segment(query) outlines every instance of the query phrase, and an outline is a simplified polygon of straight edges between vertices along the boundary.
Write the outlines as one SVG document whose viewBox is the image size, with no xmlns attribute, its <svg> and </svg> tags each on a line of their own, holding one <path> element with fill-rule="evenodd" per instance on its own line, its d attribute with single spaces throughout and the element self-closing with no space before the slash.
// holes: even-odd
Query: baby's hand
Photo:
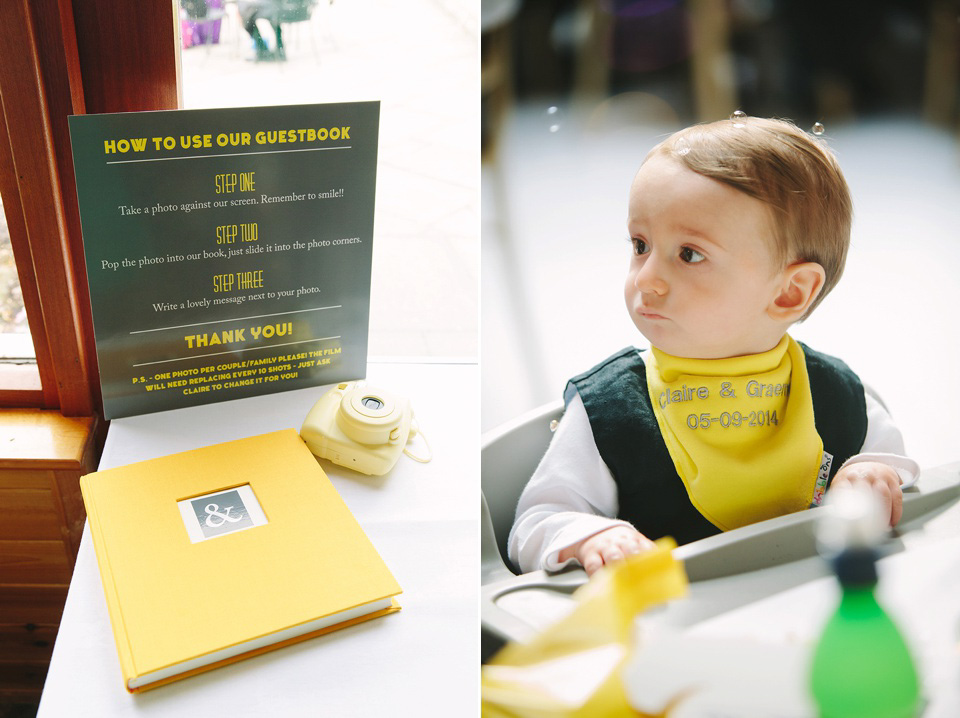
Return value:
<svg viewBox="0 0 960 718">
<path fill-rule="evenodd" d="M 902 515 L 903 494 L 900 487 L 901 481 L 897 472 L 888 465 L 877 462 L 862 462 L 848 465 L 839 470 L 831 485 L 831 489 L 843 484 L 867 484 L 880 499 L 886 512 L 888 512 L 890 527 L 895 526 L 899 521 Z"/>
<path fill-rule="evenodd" d="M 592 535 L 583 540 L 564 549 L 559 555 L 559 560 L 563 562 L 570 558 L 577 558 L 589 576 L 605 565 L 623 559 L 628 555 L 637 554 L 652 547 L 653 543 L 631 526 L 618 525 Z"/>
</svg>

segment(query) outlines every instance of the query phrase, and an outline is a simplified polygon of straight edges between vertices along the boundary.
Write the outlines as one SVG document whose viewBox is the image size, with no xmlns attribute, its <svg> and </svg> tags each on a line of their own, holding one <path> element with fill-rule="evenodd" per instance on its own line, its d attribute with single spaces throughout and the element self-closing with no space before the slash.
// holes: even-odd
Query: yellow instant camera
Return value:
<svg viewBox="0 0 960 718">
<path fill-rule="evenodd" d="M 416 429 L 412 429 L 413 411 L 409 400 L 366 385 L 363 381 L 340 383 L 321 397 L 308 414 L 299 433 L 313 454 L 367 475 L 384 475 L 394 466 Z"/>
</svg>

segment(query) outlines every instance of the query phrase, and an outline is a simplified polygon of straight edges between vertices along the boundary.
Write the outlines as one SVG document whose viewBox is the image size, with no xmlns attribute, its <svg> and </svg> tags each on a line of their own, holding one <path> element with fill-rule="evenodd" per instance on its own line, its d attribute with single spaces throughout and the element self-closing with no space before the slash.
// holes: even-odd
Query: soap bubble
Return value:
<svg viewBox="0 0 960 718">
<path fill-rule="evenodd" d="M 733 122 L 735 127 L 744 127 L 747 118 L 747 114 L 741 110 L 736 110 L 730 115 L 729 119 Z"/>
<path fill-rule="evenodd" d="M 812 128 L 812 133 L 818 137 L 823 135 L 825 131 L 825 128 L 823 124 L 819 122 L 815 122 Z"/>
<path fill-rule="evenodd" d="M 676 155 L 681 156 L 687 155 L 690 151 L 690 146 L 685 137 L 679 137 L 675 142 L 673 146 L 673 151 Z"/>
<path fill-rule="evenodd" d="M 556 133 L 561 129 L 564 118 L 562 110 L 556 106 L 550 106 L 545 110 L 544 115 L 548 130 L 551 133 Z"/>
</svg>

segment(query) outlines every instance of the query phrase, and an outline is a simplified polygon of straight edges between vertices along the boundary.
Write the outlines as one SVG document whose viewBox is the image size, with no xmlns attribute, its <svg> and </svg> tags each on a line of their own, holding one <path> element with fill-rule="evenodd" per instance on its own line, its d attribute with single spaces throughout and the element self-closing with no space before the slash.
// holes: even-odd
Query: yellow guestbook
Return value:
<svg viewBox="0 0 960 718">
<path fill-rule="evenodd" d="M 181 453 L 90 474 L 80 480 L 125 684 L 129 691 L 143 690 L 297 641 L 399 610 L 393 598 L 402 590 L 296 431 L 290 429 Z"/>
</svg>

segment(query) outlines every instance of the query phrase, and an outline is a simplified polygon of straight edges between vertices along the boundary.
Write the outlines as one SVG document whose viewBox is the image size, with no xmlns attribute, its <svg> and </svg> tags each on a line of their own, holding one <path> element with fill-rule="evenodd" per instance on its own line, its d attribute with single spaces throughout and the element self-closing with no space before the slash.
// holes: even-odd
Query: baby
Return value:
<svg viewBox="0 0 960 718">
<path fill-rule="evenodd" d="M 820 504 L 826 488 L 844 483 L 867 483 L 882 498 L 892 526 L 901 516 L 902 490 L 917 480 L 918 464 L 905 457 L 902 438 L 883 405 L 843 362 L 798 343 L 786 333 L 791 325 L 807 317 L 837 283 L 845 264 L 852 218 L 851 195 L 833 154 L 818 140 L 785 121 L 746 117 L 691 127 L 674 134 L 651 151 L 634 178 L 629 195 L 628 222 L 632 253 L 624 289 L 631 320 L 652 346 L 648 351 L 627 348 L 567 383 L 565 414 L 543 459 L 522 494 L 509 542 L 510 558 L 523 570 L 558 569 L 575 560 L 591 574 L 606 564 L 645 549 L 654 539 L 671 535 L 679 544 Z"/>
</svg>

